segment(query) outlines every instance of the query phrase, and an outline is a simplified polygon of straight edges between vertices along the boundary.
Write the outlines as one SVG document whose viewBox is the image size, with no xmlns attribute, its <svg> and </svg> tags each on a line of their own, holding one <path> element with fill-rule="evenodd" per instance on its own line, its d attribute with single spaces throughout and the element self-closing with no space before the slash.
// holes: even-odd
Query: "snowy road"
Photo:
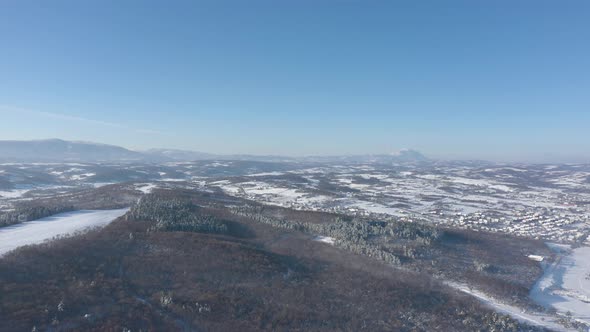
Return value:
<svg viewBox="0 0 590 332">
<path fill-rule="evenodd" d="M 87 229 L 106 225 L 126 213 L 129 209 L 108 210 L 86 210 L 63 213 L 48 217 L 7 227 L 0 228 L 0 256 L 16 248 L 26 245 L 41 243 L 54 237 L 69 234 Z"/>
</svg>

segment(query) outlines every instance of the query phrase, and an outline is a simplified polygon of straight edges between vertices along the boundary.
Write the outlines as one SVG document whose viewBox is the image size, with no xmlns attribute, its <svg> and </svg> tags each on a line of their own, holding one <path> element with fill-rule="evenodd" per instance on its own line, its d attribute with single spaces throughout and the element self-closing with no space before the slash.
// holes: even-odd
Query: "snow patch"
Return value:
<svg viewBox="0 0 590 332">
<path fill-rule="evenodd" d="M 0 197 L 3 198 L 19 198 L 31 190 L 32 189 L 19 189 L 15 190 L 5 191 L 0 191 Z"/>
<path fill-rule="evenodd" d="M 326 243 L 332 245 L 335 243 L 335 239 L 331 237 L 323 236 L 317 236 L 314 238 L 314 242 L 315 241 Z"/>
<path fill-rule="evenodd" d="M 250 174 L 246 175 L 250 177 L 267 176 L 278 176 L 283 175 L 286 173 L 275 171 L 271 172 L 264 172 L 258 173 Z"/>
<path fill-rule="evenodd" d="M 147 194 L 151 193 L 154 188 L 158 188 L 156 187 L 158 186 L 152 183 L 145 183 L 147 184 L 142 184 L 136 185 L 136 190 L 138 190 L 145 194 Z"/>
<path fill-rule="evenodd" d="M 97 175 L 94 173 L 83 173 L 85 174 L 81 174 L 70 176 L 71 180 L 81 180 Z"/>
</svg>

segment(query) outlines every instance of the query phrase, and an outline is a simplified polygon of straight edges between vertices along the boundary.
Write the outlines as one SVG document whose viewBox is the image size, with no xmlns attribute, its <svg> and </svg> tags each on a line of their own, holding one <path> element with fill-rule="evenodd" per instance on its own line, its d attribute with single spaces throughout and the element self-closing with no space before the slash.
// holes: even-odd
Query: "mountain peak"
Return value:
<svg viewBox="0 0 590 332">
<path fill-rule="evenodd" d="M 423 154 L 416 150 L 405 148 L 391 154 L 391 157 L 403 161 L 424 161 L 428 159 Z"/>
</svg>

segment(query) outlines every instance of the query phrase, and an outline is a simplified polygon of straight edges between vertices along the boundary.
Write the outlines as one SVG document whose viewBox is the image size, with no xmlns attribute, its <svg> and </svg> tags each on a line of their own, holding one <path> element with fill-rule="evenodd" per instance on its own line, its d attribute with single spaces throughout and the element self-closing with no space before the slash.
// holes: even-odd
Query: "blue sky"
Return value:
<svg viewBox="0 0 590 332">
<path fill-rule="evenodd" d="M 411 147 L 433 157 L 528 161 L 590 161 L 590 1 L 433 1 L 323 1 L 319 0 L 275 1 L 0 1 L 0 139 L 21 139 L 58 138 L 103 142 L 138 149 L 164 147 L 224 153 L 281 154 L 285 155 L 386 153 Z"/>
</svg>

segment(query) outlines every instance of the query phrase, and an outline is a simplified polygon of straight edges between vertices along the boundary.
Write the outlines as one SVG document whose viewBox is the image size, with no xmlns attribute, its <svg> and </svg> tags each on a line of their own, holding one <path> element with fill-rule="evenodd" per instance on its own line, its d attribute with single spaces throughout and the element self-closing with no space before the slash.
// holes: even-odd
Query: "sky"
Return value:
<svg viewBox="0 0 590 332">
<path fill-rule="evenodd" d="M 286 0 L 212 1 L 136 1 L 128 0 L 50 1 L 0 0 L 0 139 L 19 140 L 57 138 L 108 143 L 135 149 L 172 148 L 227 154 L 324 155 L 389 153 L 408 147 L 435 158 L 543 162 L 590 162 L 590 2 L 586 0 L 556 1 L 533 0 L 457 1 Z"/>
</svg>

